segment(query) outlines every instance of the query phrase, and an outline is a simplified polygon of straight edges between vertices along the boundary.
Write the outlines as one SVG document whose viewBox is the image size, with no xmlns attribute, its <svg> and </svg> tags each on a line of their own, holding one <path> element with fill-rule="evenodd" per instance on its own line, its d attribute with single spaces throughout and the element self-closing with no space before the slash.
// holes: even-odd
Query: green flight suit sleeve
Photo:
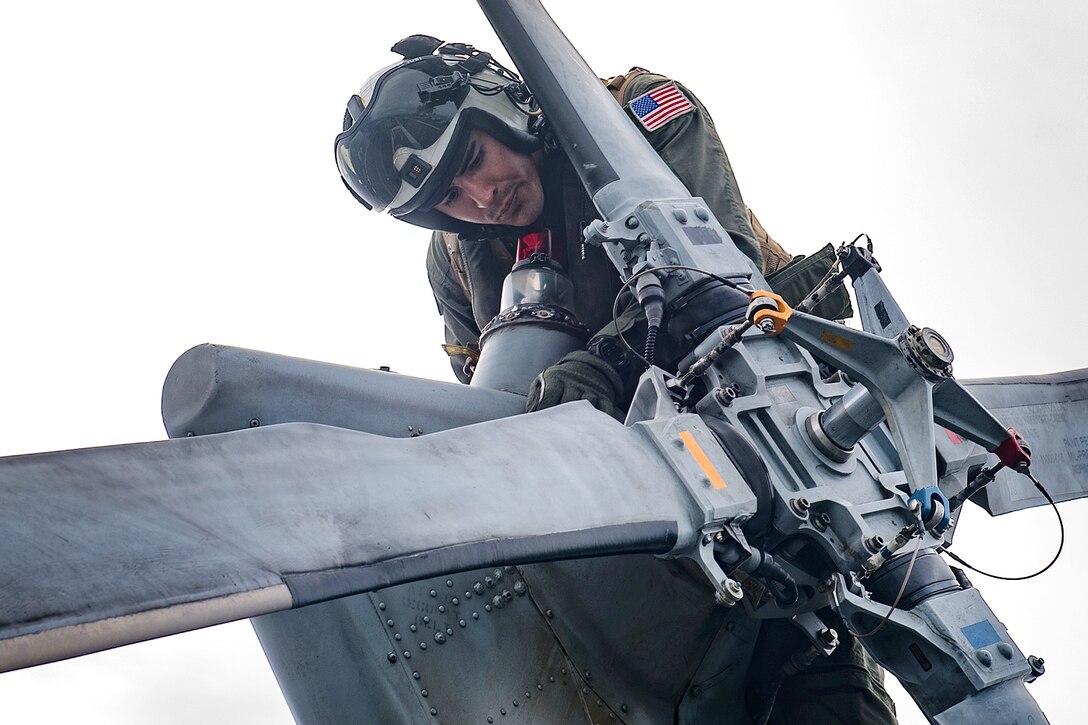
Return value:
<svg viewBox="0 0 1088 725">
<path fill-rule="evenodd" d="M 448 250 L 440 232 L 433 232 L 427 255 L 426 266 L 429 281 L 444 322 L 446 344 L 461 347 L 478 345 L 480 332 L 475 319 L 470 301 L 452 269 Z M 469 361 L 465 355 L 450 355 L 451 366 L 458 380 L 468 384 L 470 377 L 464 368 Z"/>
</svg>

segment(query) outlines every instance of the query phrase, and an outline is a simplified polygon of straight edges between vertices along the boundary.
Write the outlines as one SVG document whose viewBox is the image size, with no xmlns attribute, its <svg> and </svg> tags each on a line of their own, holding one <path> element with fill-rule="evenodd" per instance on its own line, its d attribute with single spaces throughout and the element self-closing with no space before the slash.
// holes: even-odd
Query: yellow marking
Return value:
<svg viewBox="0 0 1088 725">
<path fill-rule="evenodd" d="M 854 347 L 854 343 L 830 331 L 824 331 L 820 336 L 820 340 L 846 351 L 850 351 Z"/>
<path fill-rule="evenodd" d="M 685 430 L 680 432 L 679 435 L 691 455 L 709 479 L 711 484 L 714 489 L 725 489 L 727 485 L 690 432 Z"/>
</svg>

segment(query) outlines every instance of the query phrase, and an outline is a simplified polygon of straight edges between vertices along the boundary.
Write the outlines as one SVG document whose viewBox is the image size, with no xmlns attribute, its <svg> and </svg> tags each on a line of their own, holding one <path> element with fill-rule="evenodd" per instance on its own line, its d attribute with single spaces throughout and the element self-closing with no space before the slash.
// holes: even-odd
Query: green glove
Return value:
<svg viewBox="0 0 1088 725">
<path fill-rule="evenodd" d="M 563 403 L 580 400 L 586 400 L 599 410 L 615 417 L 618 403 L 623 391 L 623 384 L 619 374 L 609 363 L 585 350 L 576 350 L 566 355 L 555 364 L 544 370 L 531 384 L 526 407 L 527 412 L 545 409 Z"/>
</svg>

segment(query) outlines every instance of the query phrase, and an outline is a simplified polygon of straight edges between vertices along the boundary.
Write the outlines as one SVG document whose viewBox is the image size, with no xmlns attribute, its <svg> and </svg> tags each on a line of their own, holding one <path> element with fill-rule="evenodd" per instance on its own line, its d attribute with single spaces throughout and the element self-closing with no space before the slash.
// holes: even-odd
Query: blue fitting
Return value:
<svg viewBox="0 0 1088 725">
<path fill-rule="evenodd" d="M 941 535 L 949 526 L 951 521 L 951 508 L 948 498 L 935 486 L 929 486 L 914 492 L 907 501 L 917 501 L 921 508 L 921 518 L 927 529 Z M 930 526 L 929 521 L 934 514 L 934 501 L 941 504 L 944 512 L 940 522 Z"/>
</svg>

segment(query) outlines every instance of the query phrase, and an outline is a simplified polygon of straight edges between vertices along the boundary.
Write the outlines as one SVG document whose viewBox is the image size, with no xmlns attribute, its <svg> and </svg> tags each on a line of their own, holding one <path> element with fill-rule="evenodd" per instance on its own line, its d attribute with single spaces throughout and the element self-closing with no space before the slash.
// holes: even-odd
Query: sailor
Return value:
<svg viewBox="0 0 1088 725">
<path fill-rule="evenodd" d="M 518 238 L 528 231 L 547 229 L 566 245 L 565 265 L 575 288 L 575 316 L 594 333 L 585 349 L 572 352 L 545 371 L 529 392 L 529 411 L 583 398 L 613 416 L 623 413 L 641 369 L 617 341 L 612 302 L 620 288 L 619 278 L 602 250 L 581 244 L 581 229 L 598 215 L 522 81 L 489 55 L 470 46 L 419 35 L 406 38 L 391 48 L 405 59 L 374 74 L 350 100 L 334 150 L 345 186 L 369 209 L 382 211 L 432 231 L 426 270 L 445 324 L 446 344 L 457 378 L 468 383 L 478 354 L 481 331 L 498 312 L 501 286 L 512 265 Z M 811 256 L 793 257 L 774 241 L 745 206 L 727 156 L 710 115 L 700 101 L 681 84 L 637 67 L 604 83 L 676 176 L 709 206 L 734 243 L 786 301 L 794 305 L 817 284 L 835 260 L 830 244 Z M 758 720 L 770 701 L 776 702 L 769 723 L 896 723 L 894 706 L 883 687 L 883 672 L 848 635 L 834 655 L 783 681 L 780 667 L 804 641 L 788 621 L 763 625 L 756 654 L 750 664 L 749 709 Z M 619 317 L 619 328 L 633 339 L 646 330 L 638 304 L 630 304 Z M 850 316 L 849 298 L 841 293 L 822 302 L 815 311 L 833 320 Z M 687 353 L 682 341 L 665 339 L 657 358 L 666 365 Z"/>
</svg>

